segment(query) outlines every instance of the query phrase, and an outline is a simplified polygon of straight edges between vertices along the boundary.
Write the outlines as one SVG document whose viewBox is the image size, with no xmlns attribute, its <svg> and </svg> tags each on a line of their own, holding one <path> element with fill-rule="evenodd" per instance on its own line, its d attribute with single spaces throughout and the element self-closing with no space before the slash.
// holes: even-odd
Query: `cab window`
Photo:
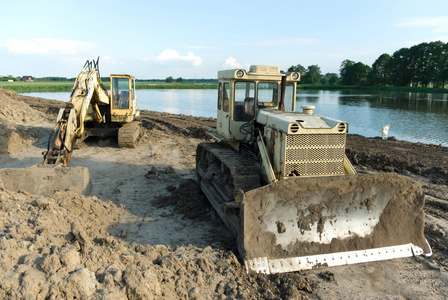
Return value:
<svg viewBox="0 0 448 300">
<path fill-rule="evenodd" d="M 221 110 L 222 109 L 223 95 L 223 87 L 221 82 L 220 81 L 218 88 L 218 110 Z"/>
<path fill-rule="evenodd" d="M 278 102 L 279 88 L 279 87 L 278 83 L 274 82 L 259 82 L 257 91 L 258 93 L 258 106 L 262 107 L 267 106 L 276 106 Z"/>
<path fill-rule="evenodd" d="M 295 99 L 293 99 L 294 94 L 293 91 L 294 85 L 290 84 L 287 84 L 285 90 L 284 106 L 286 111 L 293 111 L 294 109 L 294 103 Z"/>
<path fill-rule="evenodd" d="M 135 99 L 135 81 L 136 80 L 132 79 L 131 86 L 131 99 Z"/>
<path fill-rule="evenodd" d="M 251 82 L 237 81 L 234 86 L 234 108 L 233 112 L 235 121 L 249 121 L 253 119 L 255 110 L 254 108 L 255 102 L 255 83 Z"/>
<path fill-rule="evenodd" d="M 224 83 L 223 86 L 223 111 L 225 112 L 229 112 L 230 100 L 229 96 L 230 92 L 230 84 L 228 83 Z"/>
<path fill-rule="evenodd" d="M 128 109 L 129 107 L 129 79 L 127 78 L 113 78 L 112 85 L 113 100 L 112 102 L 113 108 L 124 109 Z"/>
</svg>

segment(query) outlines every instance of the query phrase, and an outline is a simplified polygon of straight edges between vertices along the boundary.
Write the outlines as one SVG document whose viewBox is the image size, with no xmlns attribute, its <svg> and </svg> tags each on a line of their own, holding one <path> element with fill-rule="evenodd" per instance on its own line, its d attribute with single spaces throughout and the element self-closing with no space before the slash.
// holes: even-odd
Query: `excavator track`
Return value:
<svg viewBox="0 0 448 300">
<path fill-rule="evenodd" d="M 127 123 L 122 126 L 118 131 L 118 143 L 119 147 L 131 148 L 135 148 L 136 143 L 141 132 L 141 122 L 137 121 Z"/>
<path fill-rule="evenodd" d="M 201 189 L 205 194 L 220 216 L 236 237 L 239 224 L 239 213 L 241 202 L 241 193 L 260 187 L 260 182 L 259 169 L 251 162 L 236 152 L 229 145 L 216 143 L 202 143 L 198 145 L 196 155 L 196 168 L 201 185 Z"/>
</svg>

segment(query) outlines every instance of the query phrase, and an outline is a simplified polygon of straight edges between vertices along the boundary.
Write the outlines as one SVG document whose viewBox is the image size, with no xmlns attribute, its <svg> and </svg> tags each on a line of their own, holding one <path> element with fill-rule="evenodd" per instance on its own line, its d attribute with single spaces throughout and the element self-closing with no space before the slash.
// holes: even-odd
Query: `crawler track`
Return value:
<svg viewBox="0 0 448 300">
<path fill-rule="evenodd" d="M 245 192 L 260 187 L 259 169 L 248 160 L 240 155 L 227 145 L 215 143 L 202 143 L 197 146 L 196 161 L 196 168 L 201 186 L 201 188 L 227 226 L 231 229 L 233 233 L 236 237 L 239 217 L 240 201 L 241 191 Z"/>
<path fill-rule="evenodd" d="M 119 147 L 134 148 L 138 138 L 141 133 L 141 122 L 134 121 L 134 122 L 129 123 L 125 124 L 119 129 L 118 134 L 118 143 Z"/>
</svg>

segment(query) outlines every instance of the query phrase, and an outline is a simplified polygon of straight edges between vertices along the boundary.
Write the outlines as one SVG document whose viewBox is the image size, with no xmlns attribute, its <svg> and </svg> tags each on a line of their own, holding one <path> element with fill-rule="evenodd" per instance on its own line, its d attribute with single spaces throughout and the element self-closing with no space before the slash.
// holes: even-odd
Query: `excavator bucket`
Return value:
<svg viewBox="0 0 448 300">
<path fill-rule="evenodd" d="M 47 165 L 41 164 L 25 168 L 9 168 L 0 170 L 0 181 L 3 181 L 3 184 L 6 189 L 15 192 L 24 191 L 34 195 L 51 196 L 57 191 L 63 191 L 72 188 L 77 188 L 84 195 L 89 195 L 92 186 L 89 169 L 85 167 L 63 167 L 62 164 L 56 165 Z"/>
<path fill-rule="evenodd" d="M 327 177 L 297 177 L 279 181 L 244 193 L 242 198 L 237 238 L 239 250 L 245 262 L 248 272 L 271 273 L 280 273 L 324 267 L 391 259 L 423 254 L 431 255 L 431 250 L 424 236 L 424 199 L 420 184 L 412 180 L 396 174 L 375 174 L 373 175 L 354 175 Z"/>
</svg>

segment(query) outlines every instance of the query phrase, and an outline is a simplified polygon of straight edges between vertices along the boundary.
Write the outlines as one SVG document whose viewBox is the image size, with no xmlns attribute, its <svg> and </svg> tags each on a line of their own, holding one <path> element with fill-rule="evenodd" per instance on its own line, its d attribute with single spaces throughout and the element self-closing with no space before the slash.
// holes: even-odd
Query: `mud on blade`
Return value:
<svg viewBox="0 0 448 300">
<path fill-rule="evenodd" d="M 404 257 L 431 252 L 424 236 L 424 198 L 419 183 L 396 174 L 377 174 L 373 175 L 360 175 L 286 179 L 245 193 L 243 199 L 238 237 L 238 245 L 249 271 L 272 273 L 288 272 L 325 266 L 331 266 Z"/>
</svg>

